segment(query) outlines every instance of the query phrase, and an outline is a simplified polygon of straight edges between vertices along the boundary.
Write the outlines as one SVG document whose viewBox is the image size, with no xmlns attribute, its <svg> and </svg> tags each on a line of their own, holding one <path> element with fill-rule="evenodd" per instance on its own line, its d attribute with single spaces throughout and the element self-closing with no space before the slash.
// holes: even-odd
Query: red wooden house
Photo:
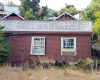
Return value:
<svg viewBox="0 0 100 80">
<path fill-rule="evenodd" d="M 33 58 L 34 61 L 38 61 L 40 57 L 41 58 L 46 58 L 55 60 L 60 61 L 76 61 L 80 58 L 84 59 L 89 57 L 90 59 L 91 57 L 91 41 L 92 27 L 92 23 L 91 21 L 87 21 L 73 20 L 74 19 L 72 16 L 68 16 L 70 17 L 68 18 L 72 20 L 63 20 L 47 21 L 42 21 L 18 20 L 1 20 L 1 24 L 6 27 L 2 30 L 6 32 L 6 38 L 8 38 L 11 42 L 11 51 L 12 53 L 11 62 L 15 64 L 16 63 L 20 63 L 22 58 L 22 48 L 24 48 L 23 57 L 24 61 L 27 61 Z M 57 18 L 58 20 L 61 16 L 58 18 Z"/>
<path fill-rule="evenodd" d="M 19 15 L 15 12 L 13 12 L 7 15 L 0 19 L 5 20 L 26 20 L 24 18 Z"/>
<path fill-rule="evenodd" d="M 77 19 L 73 16 L 66 12 L 62 14 L 55 19 L 56 20 L 79 20 Z"/>
</svg>

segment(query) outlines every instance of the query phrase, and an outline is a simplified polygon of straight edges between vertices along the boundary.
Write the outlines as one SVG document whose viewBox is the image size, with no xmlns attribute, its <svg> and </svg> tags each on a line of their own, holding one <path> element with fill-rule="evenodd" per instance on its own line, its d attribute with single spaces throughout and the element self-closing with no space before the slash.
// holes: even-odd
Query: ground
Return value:
<svg viewBox="0 0 100 80">
<path fill-rule="evenodd" d="M 71 67 L 63 69 L 55 68 L 53 67 L 48 69 L 44 69 L 41 67 L 33 69 L 28 69 L 28 68 L 24 70 L 21 68 L 12 68 L 9 66 L 5 66 L 7 67 L 0 67 L 0 80 L 100 80 L 100 72 L 98 71 L 88 71 L 84 73 L 85 72 L 81 69 L 77 68 L 71 68 Z"/>
</svg>

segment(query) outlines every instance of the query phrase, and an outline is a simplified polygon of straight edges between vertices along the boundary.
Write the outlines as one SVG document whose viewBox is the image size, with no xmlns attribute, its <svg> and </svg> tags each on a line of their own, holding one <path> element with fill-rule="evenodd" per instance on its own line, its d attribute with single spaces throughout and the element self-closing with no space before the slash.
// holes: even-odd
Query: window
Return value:
<svg viewBox="0 0 100 80">
<path fill-rule="evenodd" d="M 76 55 L 76 37 L 61 37 L 61 55 Z"/>
<path fill-rule="evenodd" d="M 34 55 L 45 55 L 45 37 L 32 37 L 31 52 L 31 54 Z"/>
</svg>

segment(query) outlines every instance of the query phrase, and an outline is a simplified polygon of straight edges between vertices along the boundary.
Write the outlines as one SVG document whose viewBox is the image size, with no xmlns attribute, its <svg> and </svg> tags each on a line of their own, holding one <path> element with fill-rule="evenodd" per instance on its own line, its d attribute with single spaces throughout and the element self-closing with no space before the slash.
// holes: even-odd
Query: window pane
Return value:
<svg viewBox="0 0 100 80">
<path fill-rule="evenodd" d="M 71 43 L 71 46 L 74 46 L 74 43 Z"/>
<path fill-rule="evenodd" d="M 45 47 L 44 42 L 44 38 L 34 38 L 33 51 L 33 53 L 45 53 Z"/>
<path fill-rule="evenodd" d="M 69 48 L 67 49 L 71 48 L 74 48 L 74 39 L 63 39 L 63 48 Z"/>
<path fill-rule="evenodd" d="M 68 39 L 69 44 L 70 43 L 70 39 Z"/>
<path fill-rule="evenodd" d="M 70 47 L 66 47 L 69 49 L 70 49 Z"/>
<path fill-rule="evenodd" d="M 63 39 L 63 43 L 65 43 L 65 39 Z"/>
<path fill-rule="evenodd" d="M 74 39 L 71 39 L 71 42 L 74 42 Z"/>
<path fill-rule="evenodd" d="M 65 43 L 68 45 L 66 46 L 69 46 L 69 42 Z"/>
<path fill-rule="evenodd" d="M 72 49 L 74 49 L 74 47 L 69 47 Z"/>
</svg>

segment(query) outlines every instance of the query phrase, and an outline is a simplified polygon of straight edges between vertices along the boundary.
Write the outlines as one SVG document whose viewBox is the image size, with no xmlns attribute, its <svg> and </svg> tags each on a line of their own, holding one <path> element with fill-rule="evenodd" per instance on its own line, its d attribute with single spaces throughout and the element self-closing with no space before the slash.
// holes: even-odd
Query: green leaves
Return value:
<svg viewBox="0 0 100 80">
<path fill-rule="evenodd" d="M 100 34 L 100 11 L 97 11 L 95 15 L 96 17 L 95 24 L 94 22 L 93 29 L 95 32 Z"/>
<path fill-rule="evenodd" d="M 4 4 L 0 2 L 0 5 L 4 5 Z"/>
<path fill-rule="evenodd" d="M 93 62 L 88 58 L 86 58 L 86 60 L 79 59 L 78 63 L 78 67 L 82 68 L 84 71 L 84 72 L 89 69 L 92 69 L 93 65 Z"/>
<path fill-rule="evenodd" d="M 33 10 L 30 8 L 27 12 L 26 10 L 25 17 L 23 18 L 30 20 L 34 19 L 35 21 L 36 18 L 33 14 Z"/>
<path fill-rule="evenodd" d="M 38 13 L 39 9 L 39 4 L 40 0 L 20 0 L 21 2 L 20 9 L 21 7 L 21 16 L 22 16 L 26 19 L 32 20 L 33 18 L 33 20 L 37 18 L 36 17 L 35 15 L 37 11 Z"/>
<path fill-rule="evenodd" d="M 72 15 L 78 14 L 78 10 L 77 9 L 73 7 L 68 7 L 70 8 L 66 8 L 66 12 L 67 12 Z"/>
<path fill-rule="evenodd" d="M 83 12 L 83 16 L 82 20 L 90 20 L 95 21 L 96 17 L 95 16 L 95 12 L 91 7 L 87 7 Z"/>
<path fill-rule="evenodd" d="M 79 11 L 73 6 L 68 5 L 66 8 L 61 8 L 60 12 L 59 10 L 59 15 L 60 15 L 65 12 L 67 12 L 72 15 L 78 14 Z"/>
<path fill-rule="evenodd" d="M 92 20 L 94 24 L 93 25 L 93 29 L 96 33 L 100 34 L 100 0 L 92 0 L 88 7 L 83 11 L 83 18 L 81 19 L 86 20 Z"/>
<path fill-rule="evenodd" d="M 10 49 L 9 45 L 10 45 L 6 39 L 7 38 L 2 37 L 4 36 L 4 32 L 2 31 L 1 30 L 2 29 L 5 27 L 0 25 L 0 60 L 0 64 L 3 64 L 4 62 L 7 63 L 10 61 L 10 55 L 11 57 L 10 53 Z"/>
</svg>

